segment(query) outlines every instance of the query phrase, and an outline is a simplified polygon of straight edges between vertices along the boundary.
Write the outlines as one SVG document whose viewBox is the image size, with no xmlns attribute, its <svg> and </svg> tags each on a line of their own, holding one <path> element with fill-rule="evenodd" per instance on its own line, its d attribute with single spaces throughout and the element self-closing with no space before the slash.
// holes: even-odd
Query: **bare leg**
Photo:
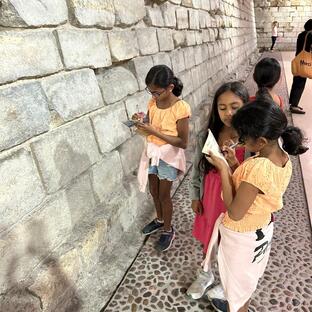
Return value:
<svg viewBox="0 0 312 312">
<path fill-rule="evenodd" d="M 250 298 L 244 305 L 244 306 L 239 309 L 238 312 L 248 312 L 249 302 L 250 304 Z M 230 312 L 229 308 L 228 306 L 228 309 Z"/>
<path fill-rule="evenodd" d="M 171 231 L 171 224 L 173 209 L 173 205 L 172 203 L 170 191 L 171 191 L 172 181 L 164 180 L 160 180 L 159 183 L 159 198 L 161 206 L 163 219 L 164 219 L 164 230 L 167 231 Z"/>
<path fill-rule="evenodd" d="M 156 210 L 157 218 L 159 221 L 163 221 L 163 215 L 161 207 L 161 203 L 159 197 L 159 185 L 160 181 L 157 176 L 158 175 L 153 174 L 149 174 L 148 179 L 149 177 L 149 189 L 151 194 L 153 198 L 154 204 Z"/>
</svg>

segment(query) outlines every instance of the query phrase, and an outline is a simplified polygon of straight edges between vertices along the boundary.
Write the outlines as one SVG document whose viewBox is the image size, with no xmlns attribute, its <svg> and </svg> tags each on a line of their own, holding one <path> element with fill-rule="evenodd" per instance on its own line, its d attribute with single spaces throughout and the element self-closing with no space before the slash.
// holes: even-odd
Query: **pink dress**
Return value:
<svg viewBox="0 0 312 312">
<path fill-rule="evenodd" d="M 193 227 L 193 236 L 203 244 L 203 252 L 206 253 L 210 241 L 214 226 L 215 222 L 221 214 L 227 211 L 221 198 L 221 178 L 217 170 L 213 169 L 208 172 L 204 177 L 204 193 L 202 201 L 203 209 L 203 214 L 201 215 L 196 214 Z M 245 149 L 242 147 L 235 149 L 237 159 L 241 163 L 244 159 Z"/>
</svg>

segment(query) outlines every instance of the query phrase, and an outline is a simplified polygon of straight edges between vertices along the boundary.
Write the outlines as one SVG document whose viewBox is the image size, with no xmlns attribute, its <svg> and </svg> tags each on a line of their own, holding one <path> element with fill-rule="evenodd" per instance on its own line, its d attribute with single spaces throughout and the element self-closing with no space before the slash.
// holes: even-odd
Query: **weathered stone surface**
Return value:
<svg viewBox="0 0 312 312">
<path fill-rule="evenodd" d="M 65 67 L 69 69 L 82 67 L 86 67 L 86 66 L 94 68 L 106 67 L 112 64 L 109 45 L 107 35 L 103 31 L 99 30 L 87 30 L 65 29 L 61 29 L 56 31 L 57 32 L 64 61 Z"/>
<path fill-rule="evenodd" d="M 203 62 L 202 47 L 203 46 L 198 45 L 200 46 L 196 45 L 198 46 L 195 46 L 193 50 L 194 52 L 195 60 L 195 64 L 198 65 L 202 63 Z"/>
<path fill-rule="evenodd" d="M 128 70 L 122 67 L 114 67 L 96 76 L 97 77 L 99 84 L 105 103 L 110 104 L 114 103 L 122 99 L 127 95 L 135 93 L 139 89 L 137 81 L 134 75 Z"/>
<path fill-rule="evenodd" d="M 195 61 L 194 48 L 192 47 L 188 47 L 183 49 L 184 55 L 184 59 L 188 61 L 185 62 L 185 65 L 186 69 L 189 69 L 195 66 Z"/>
<path fill-rule="evenodd" d="M 183 97 L 187 96 L 189 94 L 194 90 L 192 78 L 191 71 L 189 70 L 187 71 L 183 71 L 185 72 L 181 73 L 179 78 L 180 78 L 183 83 L 184 88 L 183 89 L 182 93 Z"/>
<path fill-rule="evenodd" d="M 91 168 L 91 180 L 96 200 L 97 203 L 102 203 L 111 198 L 119 191 L 119 187 L 123 178 L 123 171 L 118 151 L 114 151 L 110 153 L 97 164 Z"/>
<path fill-rule="evenodd" d="M 144 0 L 114 0 L 114 4 L 116 16 L 116 24 L 119 25 L 131 25 L 136 23 L 142 19 L 143 19 L 145 15 L 145 11 Z"/>
<path fill-rule="evenodd" d="M 181 4 L 184 6 L 189 7 L 193 7 L 193 0 L 182 0 Z"/>
<path fill-rule="evenodd" d="M 168 2 L 167 2 L 162 5 L 161 4 L 161 9 L 163 16 L 164 21 L 164 25 L 165 27 L 176 28 L 177 21 L 176 18 L 176 7 Z"/>
<path fill-rule="evenodd" d="M 185 8 L 181 7 L 176 9 L 177 24 L 177 28 L 180 29 L 187 29 L 189 26 L 188 14 L 188 10 Z"/>
<path fill-rule="evenodd" d="M 105 28 L 113 28 L 115 21 L 115 13 L 113 0 L 69 0 L 68 2 L 70 11 L 74 18 L 74 23 L 80 26 L 99 26 Z"/>
<path fill-rule="evenodd" d="M 28 292 L 24 286 L 15 285 L 16 287 L 5 293 L 0 295 L 0 310 L 8 312 L 23 311 L 41 312 L 42 310 L 40 304 L 40 300 Z"/>
<path fill-rule="evenodd" d="M 93 71 L 89 69 L 82 69 L 84 70 L 74 71 L 67 73 L 63 73 L 48 77 L 42 80 L 42 86 L 48 98 L 50 104 L 50 108 L 56 111 L 63 120 L 68 121 L 98 108 L 104 105 L 100 89 L 98 85 L 97 80 Z"/>
<path fill-rule="evenodd" d="M 138 55 L 139 51 L 136 35 L 135 31 L 118 31 L 114 32 L 108 33 L 111 53 L 114 62 L 115 61 L 120 61 L 130 59 Z"/>
<path fill-rule="evenodd" d="M 43 91 L 39 83 L 35 81 L 30 82 L 19 83 L 4 87 L 0 87 L 0 123 L 1 127 L 0 146 L 0 150 L 6 149 L 19 144 L 34 136 L 49 130 L 50 115 L 48 108 L 48 103 Z"/>
<path fill-rule="evenodd" d="M 174 73 L 177 74 L 185 70 L 185 63 L 184 54 L 182 49 L 178 49 L 171 52 L 172 68 Z M 188 61 L 187 59 L 186 63 Z"/>
<path fill-rule="evenodd" d="M 44 197 L 45 193 L 33 160 L 30 153 L 24 149 L 20 149 L 16 153 L 3 156 L 0 161 L 1 186 L 0 193 L 0 209 L 1 215 L 0 232 L 8 228 L 26 214 L 40 204 Z"/>
<path fill-rule="evenodd" d="M 70 213 L 66 197 L 64 192 L 59 192 L 51 197 L 41 205 L 40 209 L 36 209 L 34 213 L 19 223 L 14 226 L 13 230 L 6 235 L 2 236 L 0 248 L 1 254 L 0 265 L 0 286 L 1 292 L 11 284 L 16 283 L 30 273 L 34 268 L 42 259 L 50 254 L 52 250 L 66 240 L 70 235 L 72 226 Z M 12 275 L 8 278 L 8 274 Z M 19 211 L 16 208 L 15 212 Z"/>
<path fill-rule="evenodd" d="M 205 11 L 199 11 L 199 26 L 202 30 L 203 29 L 207 27 L 207 22 L 206 24 L 207 19 L 207 15 L 209 15 L 209 13 Z"/>
<path fill-rule="evenodd" d="M 70 211 L 72 225 L 74 226 L 82 222 L 85 215 L 90 213 L 94 209 L 95 205 L 95 201 L 91 184 L 91 180 L 89 174 L 83 174 L 76 179 L 75 179 L 71 185 L 67 187 L 65 191 L 66 197 Z"/>
<path fill-rule="evenodd" d="M 196 44 L 196 38 L 195 31 L 186 31 L 186 44 L 187 46 L 191 46 Z"/>
<path fill-rule="evenodd" d="M 63 23 L 67 20 L 67 9 L 66 0 L 45 0 L 43 4 L 40 0 L 27 1 L 13 0 L 3 0 L 0 12 L 0 25 L 7 27 L 43 26 L 48 25 L 57 25 Z"/>
<path fill-rule="evenodd" d="M 127 117 L 124 105 L 124 103 L 118 103 L 111 106 L 107 107 L 102 110 L 91 118 L 93 123 L 94 128 L 99 146 L 102 153 L 110 152 L 121 144 L 130 137 L 130 133 L 129 128 L 122 123 L 127 120 Z"/>
<path fill-rule="evenodd" d="M 46 189 L 50 193 L 54 192 L 69 183 L 74 178 L 78 176 L 101 158 L 100 156 L 91 125 L 89 119 L 84 118 L 53 130 L 35 142 L 31 144 L 32 149 L 36 158 Z"/>
<path fill-rule="evenodd" d="M 174 45 L 177 49 L 177 47 L 181 47 L 185 46 L 186 43 L 185 32 L 181 31 L 174 31 L 173 34 Z"/>
<path fill-rule="evenodd" d="M 145 139 L 141 136 L 139 135 L 135 135 L 135 136 L 131 138 L 122 144 L 119 149 L 120 157 L 123 169 L 125 175 L 133 174 L 133 173 L 138 167 L 144 146 Z"/>
<path fill-rule="evenodd" d="M 154 65 L 159 65 L 163 64 L 169 66 L 167 67 L 172 68 L 171 57 L 170 59 L 169 53 L 159 53 L 153 56 Z"/>
<path fill-rule="evenodd" d="M 143 57 L 139 57 L 135 58 L 130 61 L 130 67 L 133 71 L 134 72 L 139 84 L 139 89 L 141 90 L 145 89 L 146 85 L 145 84 L 145 78 L 148 72 L 153 66 L 153 60 L 151 56 L 147 56 Z"/>
<path fill-rule="evenodd" d="M 203 43 L 202 34 L 200 31 L 195 31 L 195 41 L 196 45 L 201 45 Z"/>
<path fill-rule="evenodd" d="M 195 30 L 199 29 L 199 14 L 198 10 L 189 9 L 188 12 L 189 15 L 189 19 L 190 29 L 194 29 Z"/>
<path fill-rule="evenodd" d="M 146 16 L 145 21 L 148 26 L 164 27 L 164 21 L 160 7 L 156 6 L 154 7 L 147 7 L 146 10 L 147 15 Z"/>
<path fill-rule="evenodd" d="M 55 72 L 62 69 L 62 64 L 56 45 L 55 39 L 51 31 L 44 30 L 38 31 L 30 31 L 18 32 L 12 31 L 2 32 L 0 35 L 1 55 L 0 62 L 0 83 L 9 82 L 24 77 L 41 76 Z"/>
<path fill-rule="evenodd" d="M 152 96 L 145 91 L 143 91 L 138 93 L 126 99 L 125 104 L 128 116 L 131 118 L 131 116 L 135 113 L 139 111 L 147 112 L 148 103 Z"/>
<path fill-rule="evenodd" d="M 79 296 L 74 286 L 78 278 L 78 276 L 81 270 L 81 265 L 79 255 L 76 249 L 69 250 L 58 258 L 52 255 L 44 262 L 38 275 L 35 279 L 34 283 L 29 287 L 30 291 L 34 293 L 41 298 L 43 311 L 58 311 L 62 312 L 69 311 L 79 311 L 81 303 Z M 56 307 L 62 302 L 62 307 Z M 74 296 L 75 300 L 72 301 Z"/>
<path fill-rule="evenodd" d="M 174 4 L 179 4 L 177 5 L 181 4 L 181 0 L 170 0 L 170 2 Z"/>
<path fill-rule="evenodd" d="M 157 29 L 157 34 L 159 45 L 160 51 L 170 51 L 174 49 L 174 44 L 172 34 L 172 30 L 170 29 Z"/>
<path fill-rule="evenodd" d="M 159 47 L 157 38 L 156 29 L 150 28 L 141 28 L 136 30 L 140 54 L 145 55 L 155 54 L 159 52 Z"/>
</svg>

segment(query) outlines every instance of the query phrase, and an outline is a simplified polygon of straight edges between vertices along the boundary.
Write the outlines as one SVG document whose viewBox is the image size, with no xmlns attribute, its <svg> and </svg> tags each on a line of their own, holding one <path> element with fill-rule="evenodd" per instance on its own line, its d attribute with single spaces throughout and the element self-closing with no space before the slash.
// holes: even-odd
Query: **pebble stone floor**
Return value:
<svg viewBox="0 0 312 312">
<path fill-rule="evenodd" d="M 108 312 L 185 312 L 214 311 L 206 296 L 199 300 L 191 300 L 185 294 L 186 290 L 194 279 L 201 260 L 201 245 L 191 236 L 193 217 L 188 189 L 189 181 L 189 174 L 185 179 L 173 197 L 174 209 L 173 223 L 176 231 L 176 238 L 171 249 L 163 253 L 156 252 L 153 246 L 159 235 L 154 234 L 147 240 L 113 296 L 103 311 Z M 276 214 L 275 229 L 270 259 L 265 273 L 259 282 L 258 288 L 252 297 L 251 306 L 256 312 L 265 312 L 269 311 L 282 312 L 290 311 L 299 312 L 312 312 L 312 248 L 311 229 L 299 161 L 297 157 L 292 157 L 293 167 L 293 174 L 291 182 L 284 198 L 284 209 Z M 284 74 L 276 91 L 287 100 L 287 93 Z M 245 84 L 252 88 L 250 75 Z M 279 53 L 268 54 L 280 59 Z"/>
</svg>

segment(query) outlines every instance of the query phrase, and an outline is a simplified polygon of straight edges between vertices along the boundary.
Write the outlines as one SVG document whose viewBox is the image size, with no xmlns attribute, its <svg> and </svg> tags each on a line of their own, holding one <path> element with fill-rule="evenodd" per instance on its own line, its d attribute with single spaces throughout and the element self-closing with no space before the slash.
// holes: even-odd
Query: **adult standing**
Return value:
<svg viewBox="0 0 312 312">
<path fill-rule="evenodd" d="M 305 111 L 301 108 L 303 107 L 298 106 L 299 102 L 305 87 L 306 82 L 306 78 L 299 76 L 294 76 L 289 99 L 290 109 L 291 112 L 297 114 L 305 114 Z M 296 51 L 296 55 L 298 55 L 304 48 L 308 51 L 311 51 L 312 45 L 312 32 L 308 35 L 306 43 L 306 47 L 304 47 L 305 35 L 306 37 L 307 32 L 312 30 L 312 19 L 310 19 L 305 23 L 304 28 L 305 30 L 299 34 L 297 38 Z"/>
<path fill-rule="evenodd" d="M 278 36 L 278 22 L 276 21 L 275 20 L 272 24 L 272 34 L 271 38 L 272 40 L 272 44 L 270 50 L 273 51 L 274 46 Z"/>
</svg>

